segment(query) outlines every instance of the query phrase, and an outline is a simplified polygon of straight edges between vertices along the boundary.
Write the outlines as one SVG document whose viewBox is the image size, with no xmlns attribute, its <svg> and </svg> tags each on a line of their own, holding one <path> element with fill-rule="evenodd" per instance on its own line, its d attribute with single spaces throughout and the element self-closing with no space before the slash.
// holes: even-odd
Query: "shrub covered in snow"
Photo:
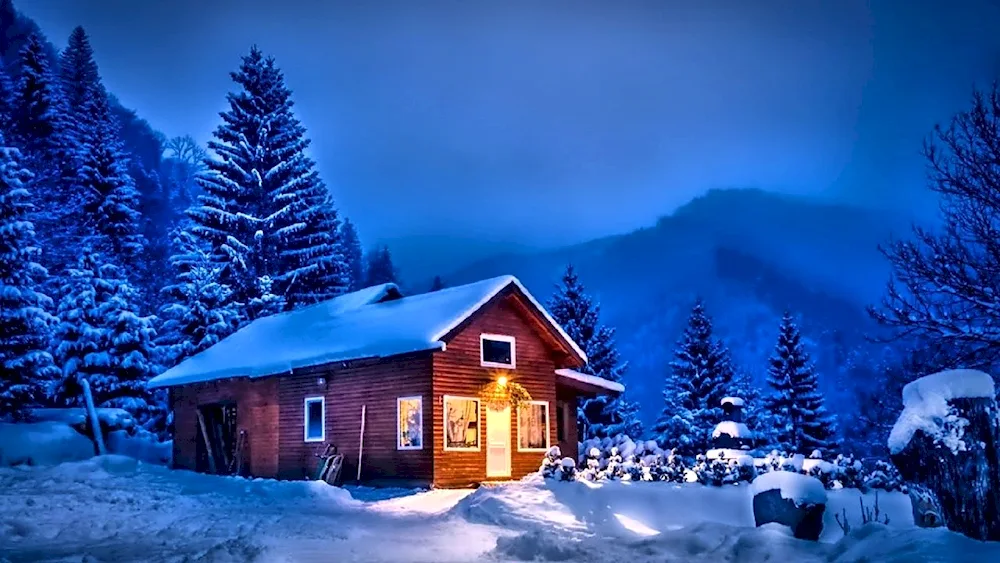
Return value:
<svg viewBox="0 0 1000 563">
<path fill-rule="evenodd" d="M 898 472 L 892 464 L 882 460 L 874 460 L 864 463 L 849 456 L 838 455 L 833 462 L 822 459 L 819 451 L 815 451 L 807 458 L 800 454 L 790 455 L 774 450 L 762 457 L 753 458 L 747 450 L 711 450 L 705 455 L 698 455 L 692 463 L 674 450 L 664 451 L 653 441 L 634 441 L 626 435 L 587 440 L 580 444 L 579 471 L 575 460 L 559 459 L 561 455 L 557 447 L 550 449 L 542 463 L 541 474 L 550 478 L 569 478 L 560 464 L 568 460 L 573 462 L 573 477 L 594 481 L 614 480 L 633 481 L 659 481 L 676 483 L 697 482 L 705 485 L 720 486 L 750 482 L 760 475 L 774 471 L 786 471 L 815 477 L 828 489 L 855 488 L 864 491 L 876 489 L 890 491 L 905 491 L 904 486 Z"/>
</svg>

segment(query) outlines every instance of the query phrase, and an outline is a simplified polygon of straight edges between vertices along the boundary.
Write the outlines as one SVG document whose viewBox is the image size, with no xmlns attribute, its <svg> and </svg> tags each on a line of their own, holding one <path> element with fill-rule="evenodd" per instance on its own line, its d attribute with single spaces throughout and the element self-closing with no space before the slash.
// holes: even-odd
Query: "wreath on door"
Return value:
<svg viewBox="0 0 1000 563">
<path fill-rule="evenodd" d="M 502 410 L 508 407 L 516 409 L 520 403 L 530 401 L 532 397 L 524 387 L 510 379 L 506 372 L 497 370 L 490 372 L 491 381 L 483 386 L 480 390 L 479 395 L 480 400 L 487 408 L 495 410 Z"/>
</svg>

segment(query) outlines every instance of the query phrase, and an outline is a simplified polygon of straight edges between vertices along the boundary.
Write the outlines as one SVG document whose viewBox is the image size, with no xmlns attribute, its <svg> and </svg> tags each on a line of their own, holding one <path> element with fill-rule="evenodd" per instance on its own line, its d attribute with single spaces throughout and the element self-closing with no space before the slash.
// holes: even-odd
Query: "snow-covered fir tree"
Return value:
<svg viewBox="0 0 1000 563">
<path fill-rule="evenodd" d="M 365 256 L 365 274 L 363 287 L 370 287 L 376 285 L 387 283 L 398 283 L 398 275 L 395 267 L 393 263 L 391 253 L 388 246 L 383 245 L 372 250 Z"/>
<path fill-rule="evenodd" d="M 348 274 L 349 286 L 349 291 L 355 291 L 363 287 L 365 270 L 364 255 L 360 239 L 356 227 L 350 219 L 345 218 L 341 224 L 340 235 L 340 239 L 343 246 L 344 257 Z"/>
<path fill-rule="evenodd" d="M 142 218 L 139 209 L 139 196 L 133 179 L 127 170 L 127 159 L 117 132 L 117 124 L 110 112 L 107 95 L 99 95 L 94 101 L 94 111 L 95 125 L 87 134 L 79 180 L 85 202 L 83 210 L 87 219 L 87 232 L 93 237 L 91 247 L 113 259 L 117 264 L 130 270 L 130 279 L 134 282 L 140 278 L 143 251 L 147 243 L 142 231 Z"/>
<path fill-rule="evenodd" d="M 67 136 L 73 143 L 83 143 L 96 124 L 98 116 L 95 111 L 96 98 L 104 96 L 97 65 L 94 59 L 94 53 L 85 30 L 78 26 L 71 33 L 67 46 L 60 55 L 59 64 L 59 83 L 65 104 L 63 108 L 67 117 Z"/>
<path fill-rule="evenodd" d="M 786 452 L 808 454 L 815 450 L 828 453 L 834 445 L 833 439 L 835 431 L 833 418 L 825 410 L 823 397 L 818 388 L 818 378 L 809 356 L 803 345 L 800 332 L 791 314 L 786 312 L 782 318 L 776 347 L 769 361 L 768 382 L 773 394 L 765 401 L 774 419 L 776 444 Z"/>
<path fill-rule="evenodd" d="M 14 108 L 13 109 L 14 97 L 14 84 L 7 72 L 0 66 L 0 132 L 7 134 L 12 130 L 12 123 Z M 12 144 L 7 141 L 5 139 L 5 143 Z"/>
<path fill-rule="evenodd" d="M 54 336 L 55 360 L 63 369 L 61 382 L 55 387 L 53 397 L 58 404 L 81 405 L 79 380 L 85 378 L 90 382 L 96 406 L 125 408 L 144 421 L 156 409 L 145 383 L 157 370 L 151 361 L 155 354 L 153 340 L 155 335 L 151 318 L 138 315 L 134 303 L 134 291 L 118 267 L 105 261 L 96 253 L 84 252 L 75 267 L 69 270 L 60 292 L 62 297 L 57 309 L 58 324 Z"/>
<path fill-rule="evenodd" d="M 21 150 L 25 165 L 33 172 L 28 187 L 37 202 L 32 218 L 38 235 L 48 250 L 43 259 L 45 264 L 62 264 L 74 254 L 76 247 L 74 226 L 79 222 L 66 220 L 73 207 L 73 193 L 62 177 L 75 161 L 65 138 L 66 128 L 64 106 L 58 79 L 50 65 L 43 39 L 35 33 L 26 38 L 19 55 L 19 71 L 11 100 L 10 128 L 8 142 Z"/>
<path fill-rule="evenodd" d="M 572 265 L 568 265 L 558 286 L 546 307 L 567 333 L 583 350 L 589 359 L 582 371 L 619 383 L 627 369 L 627 363 L 621 360 L 614 340 L 615 330 L 600 323 L 600 306 L 591 300 Z M 598 438 L 623 434 L 636 438 L 642 435 L 642 425 L 638 417 L 638 405 L 624 395 L 616 397 L 603 396 L 583 401 L 578 408 L 578 419 L 583 439 Z"/>
<path fill-rule="evenodd" d="M 432 281 L 430 288 L 430 292 L 438 291 L 445 288 L 445 284 L 440 276 L 435 276 Z"/>
<path fill-rule="evenodd" d="M 338 237 L 339 221 L 325 185 L 319 178 L 313 161 L 304 154 L 309 145 L 304 128 L 292 112 L 291 93 L 273 59 L 254 46 L 231 77 L 240 89 L 228 96 L 229 108 L 221 114 L 223 122 L 216 130 L 209 147 L 216 157 L 206 161 L 207 172 L 201 177 L 200 184 L 205 193 L 188 213 L 194 224 L 191 232 L 204 240 L 210 250 L 213 262 L 221 266 L 220 281 L 232 287 L 235 301 L 246 305 L 245 317 L 251 318 L 272 307 L 258 305 L 286 300 L 289 309 L 344 292 L 348 285 L 346 264 Z"/>
<path fill-rule="evenodd" d="M 677 345 L 664 388 L 664 407 L 655 425 L 656 440 L 666 447 L 676 447 L 683 455 L 692 455 L 708 450 L 711 432 L 722 418 L 721 400 L 735 392 L 734 382 L 735 374 L 729 351 L 722 342 L 715 338 L 711 320 L 705 311 L 703 301 L 698 298 L 691 312 L 683 335 Z"/>
<path fill-rule="evenodd" d="M 50 299 L 39 290 L 47 274 L 45 270 L 37 261 L 39 253 L 32 224 L 28 218 L 31 205 L 29 193 L 25 185 L 31 174 L 18 163 L 20 156 L 16 149 L 4 147 L 5 142 L 0 134 L 0 236 L 0 339 L 0 418 L 11 417 L 16 420 L 25 418 L 26 408 L 36 404 L 45 394 L 45 387 L 59 375 L 48 351 L 48 341 L 54 318 L 48 311 L 52 304 Z"/>
<path fill-rule="evenodd" d="M 208 253 L 199 240 L 188 231 L 180 230 L 174 235 L 174 254 L 170 260 L 176 273 L 174 282 L 164 287 L 162 292 L 165 303 L 159 311 L 159 317 L 162 321 L 157 341 L 161 362 L 166 367 L 171 367 L 185 358 L 204 350 L 232 333 L 239 325 L 240 304 L 232 301 L 230 288 L 218 281 L 219 267 L 211 262 Z"/>
</svg>

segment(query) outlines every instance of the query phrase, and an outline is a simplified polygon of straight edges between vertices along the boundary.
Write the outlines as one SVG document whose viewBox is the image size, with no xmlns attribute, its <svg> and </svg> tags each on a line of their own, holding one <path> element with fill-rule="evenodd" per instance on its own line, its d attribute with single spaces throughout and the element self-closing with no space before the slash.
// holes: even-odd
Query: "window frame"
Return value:
<svg viewBox="0 0 1000 563">
<path fill-rule="evenodd" d="M 480 451 L 482 439 L 482 409 L 481 400 L 476 397 L 453 395 L 442 395 L 442 401 L 443 439 L 442 446 L 444 451 L 467 452 Z M 476 447 L 453 447 L 448 445 L 448 411 L 447 406 L 448 400 L 467 400 L 476 402 L 476 412 L 477 416 L 476 425 Z"/>
<path fill-rule="evenodd" d="M 309 443 L 324 442 L 326 439 L 326 421 L 325 396 L 308 396 L 304 398 L 303 425 L 303 436 L 304 442 Z M 313 403 L 320 403 L 321 432 L 319 438 L 309 436 L 309 405 Z"/>
<path fill-rule="evenodd" d="M 550 433 L 551 431 L 551 409 L 548 401 L 536 400 L 522 401 L 518 406 L 517 419 L 517 452 L 547 452 L 551 445 Z M 526 405 L 544 405 L 545 413 L 545 446 L 541 448 L 522 448 L 521 443 L 521 424 L 520 409 Z"/>
<path fill-rule="evenodd" d="M 480 366 L 486 367 L 516 370 L 516 338 L 513 336 L 497 334 L 483 333 L 480 336 Z M 484 357 L 486 339 L 499 342 L 506 342 L 510 344 L 511 353 L 510 356 L 511 360 L 509 364 L 497 362 L 486 361 Z"/>
<path fill-rule="evenodd" d="M 397 397 L 397 412 L 396 423 L 397 445 L 397 450 L 402 451 L 409 451 L 422 450 L 424 443 L 424 428 L 423 405 L 422 394 L 415 396 L 409 396 Z M 402 444 L 401 413 L 401 404 L 405 401 L 418 401 L 419 407 L 420 446 L 415 446 L 411 445 L 407 446 Z"/>
</svg>

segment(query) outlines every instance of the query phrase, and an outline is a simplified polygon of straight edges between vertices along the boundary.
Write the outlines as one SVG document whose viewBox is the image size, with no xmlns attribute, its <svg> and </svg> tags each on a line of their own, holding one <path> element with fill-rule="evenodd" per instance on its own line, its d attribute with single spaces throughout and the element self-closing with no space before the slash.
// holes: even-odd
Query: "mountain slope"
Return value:
<svg viewBox="0 0 1000 563">
<path fill-rule="evenodd" d="M 851 350 L 864 345 L 863 335 L 875 329 L 865 313 L 864 305 L 878 299 L 889 269 L 876 247 L 892 235 L 906 235 L 908 220 L 868 210 L 779 195 L 758 190 L 719 190 L 706 194 L 659 221 L 655 226 L 566 248 L 534 253 L 509 253 L 478 261 L 447 276 L 448 283 L 460 283 L 506 273 L 518 276 L 540 299 L 547 299 L 567 262 L 575 264 L 584 282 L 601 302 L 605 321 L 617 327 L 622 356 L 632 363 L 626 381 L 643 407 L 644 422 L 651 423 L 659 409 L 663 375 L 694 298 L 702 295 L 721 335 L 729 343 L 738 362 L 758 379 L 762 379 L 781 315 L 786 308 L 801 316 L 804 335 L 809 339 L 828 394 L 833 401 L 846 400 L 841 370 Z"/>
</svg>

